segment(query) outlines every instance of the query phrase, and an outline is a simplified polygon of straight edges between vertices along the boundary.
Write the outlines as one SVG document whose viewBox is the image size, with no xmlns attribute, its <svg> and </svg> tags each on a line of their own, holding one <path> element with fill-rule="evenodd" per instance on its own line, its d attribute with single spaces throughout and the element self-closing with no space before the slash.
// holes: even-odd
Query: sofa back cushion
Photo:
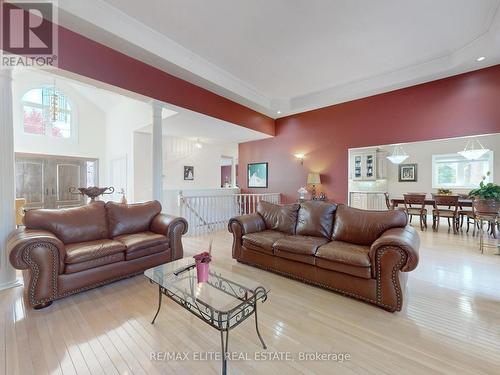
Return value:
<svg viewBox="0 0 500 375">
<path fill-rule="evenodd" d="M 151 223 L 154 217 L 161 212 L 161 204 L 157 201 L 151 201 L 149 202 L 134 204 L 123 204 L 112 202 L 107 202 L 105 207 L 106 207 L 108 222 L 110 237 L 114 238 L 121 235 L 148 231 Z"/>
<path fill-rule="evenodd" d="M 106 214 L 104 202 L 96 201 L 84 206 L 71 208 L 57 209 L 41 209 L 27 210 L 23 220 L 27 229 L 40 229 L 50 231 L 61 240 L 65 244 L 103 239 L 108 237 L 108 230 L 106 218 Z"/>
<path fill-rule="evenodd" d="M 332 231 L 334 217 L 336 209 L 336 205 L 334 204 L 321 201 L 309 201 L 301 204 L 298 214 L 298 218 L 296 230 L 296 234 L 300 235 L 330 238 Z"/>
<path fill-rule="evenodd" d="M 400 227 L 405 227 L 407 224 L 407 216 L 405 212 L 400 210 L 386 211 L 370 211 L 357 209 L 343 205 L 339 205 L 336 213 L 332 238 L 334 240 L 346 242 L 359 245 L 369 246 L 388 229 Z"/>
<path fill-rule="evenodd" d="M 285 233 L 294 234 L 297 218 L 297 212 L 299 208 L 298 204 L 279 205 L 270 203 L 265 201 L 260 201 L 257 206 L 257 211 L 262 217 L 266 225 L 266 229 L 274 230 Z"/>
</svg>

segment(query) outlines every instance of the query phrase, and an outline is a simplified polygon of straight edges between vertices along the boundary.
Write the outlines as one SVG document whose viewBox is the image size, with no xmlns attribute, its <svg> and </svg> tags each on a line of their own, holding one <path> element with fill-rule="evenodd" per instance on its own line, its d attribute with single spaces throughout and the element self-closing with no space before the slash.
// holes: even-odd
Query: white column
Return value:
<svg viewBox="0 0 500 375">
<path fill-rule="evenodd" d="M 0 69 L 0 177 L 0 264 L 0 290 L 15 286 L 19 284 L 16 276 L 15 269 L 10 265 L 6 248 L 6 239 L 10 232 L 15 229 L 15 199 L 14 176 L 14 140 L 13 123 L 12 82 L 12 74 L 11 69 Z"/>
<path fill-rule="evenodd" d="M 153 109 L 152 153 L 153 183 L 153 199 L 157 200 L 163 203 L 163 168 L 162 125 L 162 115 L 163 103 L 154 100 L 152 105 Z"/>
</svg>

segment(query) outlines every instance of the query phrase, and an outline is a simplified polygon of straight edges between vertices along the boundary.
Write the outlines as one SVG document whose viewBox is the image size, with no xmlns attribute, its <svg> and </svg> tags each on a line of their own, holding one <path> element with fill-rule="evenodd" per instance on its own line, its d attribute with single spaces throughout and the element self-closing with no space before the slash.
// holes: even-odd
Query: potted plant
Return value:
<svg viewBox="0 0 500 375">
<path fill-rule="evenodd" d="M 474 203 L 474 208 L 477 213 L 488 214 L 497 214 L 500 210 L 500 186 L 496 184 L 492 183 L 485 183 L 486 176 L 484 176 L 477 189 L 472 190 L 469 194 L 470 197 L 474 198 L 473 205 Z M 488 177 L 490 173 L 488 171 L 487 175 Z"/>
</svg>

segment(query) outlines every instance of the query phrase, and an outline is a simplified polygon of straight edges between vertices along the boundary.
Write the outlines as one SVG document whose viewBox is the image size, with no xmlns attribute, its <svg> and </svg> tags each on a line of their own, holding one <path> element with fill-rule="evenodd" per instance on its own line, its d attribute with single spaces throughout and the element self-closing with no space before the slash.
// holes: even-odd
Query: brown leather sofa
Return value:
<svg viewBox="0 0 500 375">
<path fill-rule="evenodd" d="M 36 308 L 46 307 L 55 300 L 88 289 L 96 287 L 143 271 L 147 269 L 183 257 L 181 237 L 187 230 L 187 222 L 182 218 L 161 214 L 161 204 L 156 201 L 128 205 L 97 201 L 85 206 L 58 210 L 40 209 L 27 211 L 24 218 L 25 228 L 18 229 L 9 236 L 7 244 L 11 264 L 18 269 L 26 270 L 23 274 L 30 304 Z"/>
<path fill-rule="evenodd" d="M 265 202 L 258 203 L 256 213 L 233 218 L 229 221 L 229 230 L 234 236 L 232 255 L 238 261 L 332 290 L 374 304 L 392 312 L 401 310 L 406 282 L 406 273 L 415 269 L 418 263 L 419 236 L 413 227 L 407 226 L 407 214 L 402 211 L 368 211 L 356 209 L 347 206 L 315 201 L 281 206 Z"/>
</svg>

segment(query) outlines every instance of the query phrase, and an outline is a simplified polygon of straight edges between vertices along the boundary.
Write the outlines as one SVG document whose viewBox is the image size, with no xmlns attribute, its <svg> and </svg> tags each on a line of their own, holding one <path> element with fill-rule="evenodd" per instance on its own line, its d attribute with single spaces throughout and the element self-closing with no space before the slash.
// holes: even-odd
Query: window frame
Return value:
<svg viewBox="0 0 500 375">
<path fill-rule="evenodd" d="M 479 181 L 475 184 L 467 185 L 439 185 L 437 182 L 437 167 L 436 159 L 445 157 L 456 158 L 459 163 L 460 159 L 467 160 L 462 156 L 457 153 L 450 153 L 448 154 L 433 154 L 432 157 L 431 171 L 432 175 L 432 189 L 442 189 L 440 188 L 448 189 L 472 189 L 478 187 Z M 494 175 L 493 177 L 494 157 L 493 150 L 489 150 L 487 154 L 489 157 L 488 163 L 489 165 L 488 169 L 490 173 L 489 177 L 489 181 L 493 181 Z"/>
<path fill-rule="evenodd" d="M 52 124 L 50 124 L 50 128 L 43 134 L 37 134 L 26 132 L 24 124 L 24 109 L 25 105 L 35 108 L 43 110 L 43 104 L 40 104 L 28 101 L 24 101 L 23 98 L 27 93 L 33 90 L 48 88 L 53 87 L 49 84 L 43 84 L 39 85 L 33 86 L 24 89 L 20 97 L 20 126 L 22 134 L 26 136 L 41 137 L 59 142 L 67 142 L 78 143 L 78 122 L 77 109 L 75 103 L 66 92 L 66 90 L 62 90 L 57 88 L 57 92 L 65 96 L 66 100 L 70 107 L 70 110 L 62 109 L 61 111 L 68 112 L 71 118 L 70 127 L 70 137 L 56 137 L 52 135 Z"/>
</svg>

